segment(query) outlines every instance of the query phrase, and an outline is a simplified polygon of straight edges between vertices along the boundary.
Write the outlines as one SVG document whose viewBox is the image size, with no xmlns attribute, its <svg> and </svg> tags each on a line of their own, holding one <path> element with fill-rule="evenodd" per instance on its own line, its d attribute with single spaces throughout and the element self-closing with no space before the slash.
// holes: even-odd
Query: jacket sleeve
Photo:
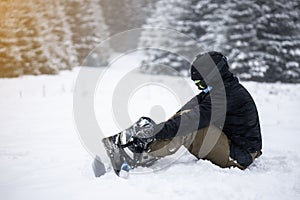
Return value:
<svg viewBox="0 0 300 200">
<path fill-rule="evenodd" d="M 204 98 L 207 94 L 203 92 L 199 94 L 194 97 L 185 104 L 177 113 L 181 112 L 182 111 L 191 109 L 196 106 L 200 104 L 203 100 Z"/>
<path fill-rule="evenodd" d="M 205 98 L 206 94 L 201 92 L 200 94 L 193 98 L 186 104 L 171 118 L 165 122 L 158 124 L 155 129 L 155 134 L 156 132 L 155 139 L 168 139 L 172 138 L 176 136 L 182 136 L 193 132 L 199 130 L 197 129 L 203 128 L 208 126 L 210 122 L 211 111 L 211 107 L 210 98 Z"/>
</svg>

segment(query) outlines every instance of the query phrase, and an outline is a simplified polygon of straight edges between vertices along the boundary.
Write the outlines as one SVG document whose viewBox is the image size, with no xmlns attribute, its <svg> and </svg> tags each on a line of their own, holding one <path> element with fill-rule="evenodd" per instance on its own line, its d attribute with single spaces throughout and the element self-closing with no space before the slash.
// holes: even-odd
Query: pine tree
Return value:
<svg viewBox="0 0 300 200">
<path fill-rule="evenodd" d="M 5 8 L 1 20 L 2 22 L 0 42 L 4 44 L 0 51 L 3 58 L 0 67 L 1 71 L 0 75 L 3 77 L 12 76 L 19 76 L 25 74 L 33 74 L 37 75 L 42 73 L 47 74 L 57 73 L 61 69 L 70 69 L 76 63 L 76 59 L 72 50 L 72 45 L 68 34 L 66 34 L 69 30 L 65 23 L 64 14 L 58 0 L 49 1 L 35 0 L 24 1 L 20 0 L 13 1 L 1 1 L 1 7 Z"/>
<path fill-rule="evenodd" d="M 226 3 L 228 7 L 227 12 L 229 17 L 226 21 L 226 37 L 227 43 L 225 52 L 230 59 L 232 69 L 240 78 L 248 80 L 267 81 L 276 81 L 293 82 L 299 79 L 300 74 L 299 65 L 299 46 L 300 42 L 299 37 L 300 25 L 299 20 L 300 10 L 299 1 L 294 0 L 287 2 L 284 0 L 270 1 L 261 1 L 257 0 L 245 1 L 232 0 Z"/>
<path fill-rule="evenodd" d="M 229 57 L 229 60 L 232 71 L 241 78 L 245 80 L 269 81 L 300 82 L 300 65 L 299 67 L 300 45 L 300 4 L 298 0 L 292 0 L 288 2 L 284 0 L 270 1 L 272 0 L 263 1 L 257 0 L 241 1 L 237 0 L 221 1 L 210 0 L 192 1 L 161 0 L 157 4 L 152 16 L 148 19 L 147 24 L 151 26 L 172 28 L 189 36 L 198 42 L 205 51 L 215 50 L 220 51 Z M 177 38 L 172 35 L 164 36 L 147 30 L 142 34 L 141 41 L 142 46 L 150 46 L 153 44 L 160 44 L 174 50 L 175 54 L 155 49 L 146 50 L 142 66 L 143 71 L 154 73 L 163 73 L 159 65 L 165 65 L 173 67 L 183 74 L 187 74 L 188 70 L 188 64 L 177 55 L 181 51 L 187 50 L 190 44 L 184 44 Z"/>
<path fill-rule="evenodd" d="M 6 73 L 0 75 L 3 76 L 18 76 L 24 74 L 40 74 L 39 69 L 43 67 L 45 68 L 49 67 L 47 64 L 48 58 L 45 54 L 43 46 L 43 39 L 40 34 L 37 23 L 37 14 L 38 2 L 30 1 L 25 2 L 23 1 L 17 0 L 13 2 L 9 1 L 1 2 L 9 8 L 8 14 L 4 15 L 3 21 L 5 22 L 6 26 L 4 26 L 2 30 L 6 32 L 7 39 L 6 37 L 0 39 L 7 42 L 3 51 L 6 51 L 5 63 L 2 63 L 1 67 L 3 68 Z M 14 57 L 15 55 L 18 59 L 9 60 Z M 9 51 L 13 49 L 16 51 Z M 51 73 L 55 73 L 52 70 Z"/>
<path fill-rule="evenodd" d="M 70 69 L 78 64 L 77 62 L 76 53 L 71 40 L 72 35 L 70 27 L 68 26 L 66 16 L 63 7 L 60 0 L 40 0 L 35 4 L 39 4 L 39 9 L 37 13 L 36 20 L 37 21 L 36 28 L 39 30 L 39 34 L 41 38 L 43 47 L 42 52 L 47 58 L 47 65 L 42 66 L 39 71 L 42 73 L 51 73 L 51 70 L 58 72 L 58 70 L 65 69 Z"/>
<path fill-rule="evenodd" d="M 164 50 L 156 49 L 148 49 L 145 51 L 146 55 L 141 67 L 142 70 L 152 73 L 167 73 L 168 67 L 172 67 L 176 70 L 175 74 L 180 73 L 180 72 L 185 73 L 184 69 L 190 64 L 180 56 L 183 51 L 187 51 L 190 49 L 187 49 L 181 40 L 179 34 L 169 35 L 163 35 L 166 33 L 163 31 L 154 31 L 151 29 L 145 29 L 141 37 L 141 47 L 150 47 L 154 44 L 163 48 L 172 49 L 172 52 L 165 52 Z M 155 10 L 152 15 L 147 21 L 147 25 L 145 27 L 169 28 L 184 34 L 186 34 L 191 37 L 190 41 L 188 43 L 193 43 L 193 39 L 195 39 L 195 33 L 190 32 L 190 20 L 193 20 L 195 18 L 191 15 L 186 15 L 189 11 L 193 3 L 195 4 L 196 1 L 190 0 L 185 1 L 175 0 L 164 0 L 157 2 Z"/>
<path fill-rule="evenodd" d="M 142 27 L 150 13 L 155 2 L 159 0 L 119 0 L 115 1 L 109 0 L 101 0 L 100 3 L 102 5 L 105 21 L 109 28 L 110 36 L 124 32 L 133 29 Z M 132 49 L 137 47 L 137 42 L 136 38 L 139 38 L 140 36 L 138 32 L 136 32 L 136 35 L 131 37 L 132 40 L 128 39 L 120 41 L 116 41 L 112 40 L 111 45 L 114 50 L 121 52 L 128 49 Z"/>
<path fill-rule="evenodd" d="M 196 19 L 201 26 L 205 33 L 200 32 L 197 36 L 199 44 L 202 46 L 205 51 L 218 51 L 223 52 L 225 51 L 227 42 L 226 37 L 226 33 L 227 29 L 225 24 L 228 19 L 228 5 L 226 0 L 202 0 L 197 3 L 193 8 L 197 14 Z"/>
<path fill-rule="evenodd" d="M 17 38 L 18 32 L 17 26 L 19 21 L 15 16 L 17 10 L 13 5 L 6 1 L 0 1 L 0 43 L 0 77 L 13 77 L 23 73 L 20 63 L 21 59 L 20 53 L 20 49 L 15 46 Z"/>
<path fill-rule="evenodd" d="M 77 63 L 77 55 L 72 43 L 72 33 L 65 14 L 63 6 L 60 0 L 49 0 L 47 7 L 41 7 L 43 10 L 44 16 L 48 16 L 44 20 L 39 23 L 42 27 L 43 32 L 42 32 L 44 40 L 44 44 L 47 45 L 47 50 L 50 58 L 53 58 L 51 65 L 58 65 L 60 69 L 70 69 L 79 63 Z M 40 4 L 45 4 L 45 0 L 40 0 Z"/>
<path fill-rule="evenodd" d="M 116 1 L 106 0 L 101 0 L 100 3 L 102 5 L 106 23 L 109 27 L 109 31 L 112 35 L 128 30 L 141 27 L 145 22 L 151 11 L 153 6 L 158 0 L 120 0 Z"/>
<path fill-rule="evenodd" d="M 70 26 L 73 34 L 72 38 L 75 48 L 77 52 L 79 62 L 85 65 L 103 66 L 107 66 L 108 59 L 111 53 L 111 48 L 107 45 L 100 50 L 100 48 L 93 49 L 103 41 L 109 37 L 108 28 L 105 22 L 103 17 L 102 8 L 99 0 L 89 0 L 85 1 L 79 0 L 69 0 L 64 2 L 65 9 Z M 88 60 L 84 60 L 89 54 L 93 50 L 93 55 L 90 55 Z"/>
<path fill-rule="evenodd" d="M 261 59 L 262 59 L 267 67 L 264 74 L 264 79 L 268 81 L 274 81 L 295 82 L 299 81 L 300 75 L 300 34 L 300 4 L 298 0 L 293 0 L 289 1 L 281 0 L 274 1 L 268 0 L 269 1 L 260 2 L 260 6 L 262 10 L 262 15 L 258 18 L 257 23 L 258 23 L 257 30 L 258 43 L 257 44 Z"/>
<path fill-rule="evenodd" d="M 173 50 L 173 53 L 161 51 L 162 50 L 152 49 L 146 50 L 146 54 L 141 67 L 143 71 L 154 73 L 162 73 L 162 68 L 158 65 L 163 65 L 172 67 L 182 75 L 188 75 L 189 71 L 190 63 L 179 56 L 184 52 L 189 52 L 193 51 L 195 44 L 202 48 L 202 50 L 213 50 L 220 49 L 225 41 L 223 36 L 218 34 L 219 32 L 223 31 L 223 26 L 224 22 L 220 13 L 221 1 L 209 0 L 203 1 L 189 0 L 185 1 L 175 0 L 161 0 L 156 4 L 156 8 L 152 15 L 152 17 L 147 20 L 147 25 L 157 27 L 174 29 L 190 37 L 190 40 L 184 42 L 176 35 L 161 35 L 161 33 L 145 30 L 142 35 L 141 40 L 141 46 L 151 46 L 151 44 L 159 44 Z M 201 52 L 192 52 L 196 54 Z"/>
<path fill-rule="evenodd" d="M 232 71 L 236 74 L 241 78 L 245 79 L 249 79 L 253 76 L 263 76 L 263 74 L 259 71 L 266 67 L 263 63 L 256 51 L 257 51 L 257 19 L 261 14 L 260 7 L 256 4 L 255 0 L 243 1 L 236 0 L 232 0 L 227 3 L 227 7 L 226 11 L 228 17 L 225 24 L 226 28 L 226 43 L 224 52 L 229 58 L 231 65 Z"/>
</svg>

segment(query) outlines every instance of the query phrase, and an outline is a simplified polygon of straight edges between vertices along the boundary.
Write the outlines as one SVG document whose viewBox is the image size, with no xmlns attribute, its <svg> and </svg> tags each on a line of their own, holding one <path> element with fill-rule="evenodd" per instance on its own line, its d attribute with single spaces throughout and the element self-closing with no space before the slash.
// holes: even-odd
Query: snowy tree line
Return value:
<svg viewBox="0 0 300 200">
<path fill-rule="evenodd" d="M 110 55 L 113 51 L 111 45 L 118 51 L 121 47 L 117 44 L 107 45 L 102 52 L 95 51 L 93 56 L 89 56 L 90 60 L 85 60 L 88 54 L 102 41 L 119 32 L 142 26 L 145 21 L 146 13 L 150 14 L 150 10 L 146 9 L 148 4 L 153 4 L 153 0 L 119 0 L 117 1 L 105 0 L 30 0 L 26 1 L 20 0 L 0 0 L 0 77 L 13 77 L 28 74 L 54 74 L 63 69 L 70 69 L 74 66 L 82 64 L 96 66 L 105 66 Z"/>
<path fill-rule="evenodd" d="M 143 26 L 151 26 L 174 29 L 189 36 L 199 44 L 205 50 L 219 50 L 229 57 L 232 70 L 241 78 L 246 80 L 296 82 L 300 82 L 300 2 L 296 0 L 205 0 L 100 0 L 26 0 L 0 0 L 0 77 L 12 77 L 27 74 L 48 74 L 57 73 L 63 69 L 70 69 L 74 66 L 82 64 L 87 54 L 103 40 L 116 33 Z M 141 67 L 144 72 L 157 74 L 168 73 L 161 68 L 161 64 L 173 67 L 182 75 L 189 75 L 189 63 L 176 54 L 182 51 L 189 51 L 192 41 L 184 43 L 174 36 L 167 36 L 155 35 L 156 33 L 144 31 L 141 36 L 137 35 L 140 44 L 150 44 L 155 43 L 168 44 L 175 54 L 158 50 L 149 49 L 145 53 Z M 105 66 L 110 55 L 114 51 L 120 51 L 136 41 L 118 41 L 107 46 L 105 52 L 97 52 L 85 64 L 96 66 Z"/>
<path fill-rule="evenodd" d="M 101 6 L 99 1 L 91 0 L 84 1 L 78 0 L 69 0 L 65 1 L 59 0 L 1 0 L 0 5 L 0 77 L 13 77 L 25 74 L 50 74 L 57 73 L 63 69 L 70 69 L 74 66 L 79 65 L 90 51 L 102 40 L 106 39 L 109 33 L 108 28 L 105 24 Z M 96 60 L 93 64 L 100 65 L 105 65 L 110 52 L 109 46 L 106 52 L 99 52 L 94 56 Z"/>
<path fill-rule="evenodd" d="M 229 57 L 229 61 L 232 69 L 240 78 L 246 80 L 267 81 L 300 82 L 300 1 L 298 0 L 241 0 L 187 0 L 183 1 L 179 0 L 160 0 L 156 5 L 151 17 L 147 19 L 147 26 L 154 26 L 171 28 L 186 34 L 194 40 L 205 50 L 215 50 L 220 51 Z M 189 70 L 189 63 L 177 55 L 183 48 L 190 49 L 191 42 L 182 43 L 176 36 L 160 37 L 154 33 L 145 31 L 142 35 L 140 43 L 149 44 L 153 43 L 170 44 L 175 53 L 170 53 L 151 49 L 147 50 L 145 58 L 141 70 L 152 73 L 165 73 L 164 68 L 159 66 L 165 65 L 173 67 L 177 70 L 179 74 L 187 75 Z"/>
</svg>

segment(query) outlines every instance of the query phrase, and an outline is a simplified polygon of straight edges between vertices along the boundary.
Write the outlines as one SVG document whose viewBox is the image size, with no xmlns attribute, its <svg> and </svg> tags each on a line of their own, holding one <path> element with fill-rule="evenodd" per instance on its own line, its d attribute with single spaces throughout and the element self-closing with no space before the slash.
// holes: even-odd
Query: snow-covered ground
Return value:
<svg viewBox="0 0 300 200">
<path fill-rule="evenodd" d="M 151 173 L 132 173 L 127 180 L 119 178 L 111 171 L 99 178 L 95 178 L 92 173 L 91 164 L 93 158 L 82 144 L 76 130 L 73 115 L 73 92 L 76 78 L 79 68 L 71 72 L 64 72 L 56 76 L 28 76 L 12 79 L 0 79 L 0 198 L 5 200 L 16 199 L 135 199 L 139 200 L 156 199 L 232 199 L 300 199 L 300 193 L 300 108 L 300 85 L 284 84 L 277 83 L 272 84 L 248 82 L 243 83 L 253 96 L 257 104 L 261 121 L 263 137 L 263 155 L 252 164 L 247 170 L 243 171 L 236 169 L 221 169 L 206 161 L 195 161 L 192 156 L 184 155 L 172 165 L 162 170 Z M 172 100 L 163 89 L 157 89 L 145 96 L 141 90 L 136 96 L 135 101 L 145 100 L 139 104 L 130 103 L 129 107 L 131 111 L 130 115 L 133 120 L 144 112 L 148 115 L 152 113 L 153 117 L 168 117 L 179 108 L 178 102 Z M 124 57 L 114 64 L 123 65 L 136 64 L 134 57 Z M 115 124 L 108 119 L 105 128 L 114 133 L 117 129 Z M 162 111 L 158 105 L 151 110 L 147 103 L 166 106 L 166 110 Z M 162 83 L 167 80 L 173 80 L 177 77 L 158 76 Z M 96 115 L 111 115 L 104 110 L 96 111 Z M 104 89 L 100 95 L 109 95 L 109 91 Z M 95 105 L 99 108 L 104 105 Z"/>
</svg>

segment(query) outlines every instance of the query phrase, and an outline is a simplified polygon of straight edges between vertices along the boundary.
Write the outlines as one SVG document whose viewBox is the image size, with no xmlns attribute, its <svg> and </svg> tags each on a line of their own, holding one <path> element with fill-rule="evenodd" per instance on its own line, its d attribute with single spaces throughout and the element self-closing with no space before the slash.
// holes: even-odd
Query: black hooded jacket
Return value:
<svg viewBox="0 0 300 200">
<path fill-rule="evenodd" d="M 220 114 L 212 118 L 212 108 L 211 97 L 213 94 L 215 99 L 221 99 L 224 93 L 220 92 L 217 87 L 213 88 L 209 93 L 202 92 L 193 98 L 182 107 L 178 112 L 184 113 L 171 118 L 167 121 L 157 125 L 155 138 L 160 139 L 169 139 L 178 136 L 186 135 L 202 128 L 208 127 L 211 124 L 221 129 L 227 136 L 230 141 L 230 157 L 237 161 L 241 165 L 245 168 L 251 164 L 253 160 L 250 154 L 261 150 L 262 146 L 262 142 L 259 119 L 257 109 L 253 99 L 247 90 L 240 84 L 238 80 L 231 72 L 227 71 L 222 77 L 224 84 L 226 96 L 226 102 L 214 105 L 217 111 L 216 113 L 221 113 L 222 107 L 224 115 Z M 217 112 L 219 108 L 221 112 Z"/>
</svg>

